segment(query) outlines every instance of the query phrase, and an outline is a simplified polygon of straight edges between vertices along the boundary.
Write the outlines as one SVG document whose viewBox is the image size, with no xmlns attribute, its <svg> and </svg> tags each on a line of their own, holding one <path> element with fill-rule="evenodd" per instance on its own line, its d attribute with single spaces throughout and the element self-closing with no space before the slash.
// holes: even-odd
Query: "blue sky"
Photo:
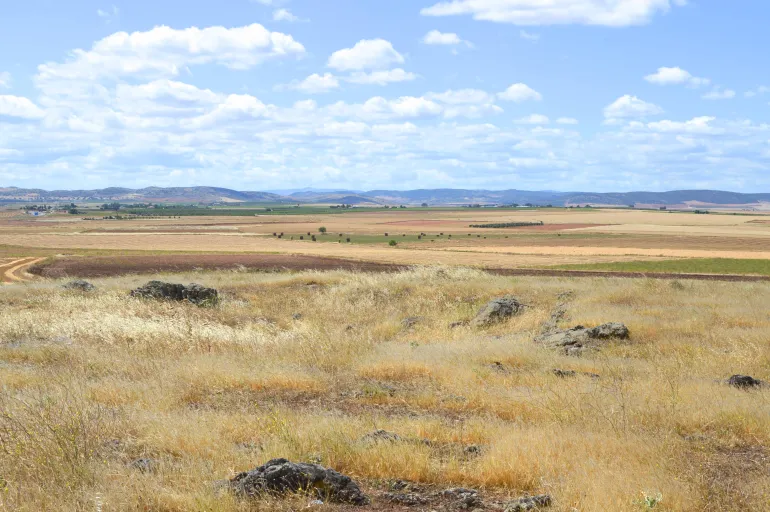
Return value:
<svg viewBox="0 0 770 512">
<path fill-rule="evenodd" d="M 308 187 L 361 189 L 462 188 L 622 191 L 716 188 L 750 192 L 770 190 L 770 69 L 766 64 L 770 4 L 761 1 L 673 0 L 227 0 L 208 2 L 135 0 L 131 2 L 29 0 L 4 4 L 0 31 L 0 186 L 75 188 L 212 185 L 247 190 Z"/>
</svg>

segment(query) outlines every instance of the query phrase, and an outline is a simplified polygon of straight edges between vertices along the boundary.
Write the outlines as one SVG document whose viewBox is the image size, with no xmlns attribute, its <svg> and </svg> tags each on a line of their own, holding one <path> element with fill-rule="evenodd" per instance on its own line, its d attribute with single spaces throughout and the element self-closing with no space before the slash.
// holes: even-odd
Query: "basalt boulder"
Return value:
<svg viewBox="0 0 770 512">
<path fill-rule="evenodd" d="M 187 286 L 180 284 L 170 283 L 158 281 L 151 281 L 143 286 L 131 291 L 130 296 L 135 297 L 163 300 L 178 301 L 184 301 L 199 305 L 212 305 L 218 302 L 219 297 L 217 289 L 209 288 L 194 283 Z"/>
<path fill-rule="evenodd" d="M 474 327 L 486 327 L 506 320 L 518 314 L 526 307 L 514 297 L 509 295 L 492 300 L 482 307 L 471 322 Z"/>
<path fill-rule="evenodd" d="M 245 498 L 257 498 L 267 495 L 277 495 L 293 493 L 310 493 L 325 502 L 332 502 L 349 504 L 361 506 L 370 504 L 370 500 L 361 490 L 356 482 L 349 477 L 331 469 L 326 468 L 317 464 L 303 463 L 294 463 L 284 459 L 274 459 L 250 471 L 238 474 L 229 482 L 229 486 L 236 495 Z"/>
<path fill-rule="evenodd" d="M 562 350 L 569 355 L 577 355 L 587 348 L 595 348 L 605 342 L 612 339 L 624 340 L 629 338 L 629 330 L 623 323 L 607 323 L 591 328 L 587 328 L 583 326 L 578 326 L 565 330 L 558 330 L 545 333 L 535 338 L 535 342 L 539 343 L 549 348 L 553 348 Z"/>
</svg>

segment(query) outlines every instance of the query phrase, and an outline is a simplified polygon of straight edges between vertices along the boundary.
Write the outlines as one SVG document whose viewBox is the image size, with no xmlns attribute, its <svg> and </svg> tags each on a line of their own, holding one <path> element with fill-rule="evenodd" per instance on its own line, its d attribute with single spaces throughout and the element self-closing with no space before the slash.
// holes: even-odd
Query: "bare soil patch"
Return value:
<svg viewBox="0 0 770 512">
<path fill-rule="evenodd" d="M 52 278 L 75 277 L 105 277 L 132 274 L 142 274 L 160 272 L 180 272 L 198 269 L 213 270 L 224 270 L 245 267 L 251 270 L 269 271 L 303 270 L 342 270 L 373 271 L 394 271 L 405 267 L 397 265 L 300 255 L 255 254 L 251 255 L 170 255 L 111 257 L 90 257 L 60 258 L 46 264 L 34 267 L 31 272 L 42 277 Z"/>
<path fill-rule="evenodd" d="M 106 256 L 59 258 L 31 267 L 29 273 L 47 278 L 81 277 L 88 278 L 167 272 L 181 272 L 199 269 L 204 270 L 228 270 L 244 268 L 254 271 L 275 272 L 279 271 L 328 270 L 351 270 L 369 272 L 393 272 L 405 269 L 408 265 L 331 258 L 294 254 L 203 254 L 199 255 L 167 255 L 112 257 Z M 657 273 L 537 269 L 484 268 L 494 275 L 515 276 L 568 277 L 594 278 L 598 277 L 676 279 L 747 282 L 770 281 L 770 277 L 741 275 Z"/>
</svg>

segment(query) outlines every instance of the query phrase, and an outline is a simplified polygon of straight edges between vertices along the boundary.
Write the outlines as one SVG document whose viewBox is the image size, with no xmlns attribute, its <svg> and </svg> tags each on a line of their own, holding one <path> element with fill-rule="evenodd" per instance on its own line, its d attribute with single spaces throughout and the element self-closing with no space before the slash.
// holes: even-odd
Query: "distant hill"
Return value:
<svg viewBox="0 0 770 512">
<path fill-rule="evenodd" d="M 375 205 L 416 205 L 427 204 L 431 206 L 468 205 L 496 205 L 519 204 L 566 206 L 578 205 L 649 206 L 682 206 L 697 207 L 720 206 L 749 206 L 770 202 L 770 193 L 755 193 L 749 194 L 712 190 L 683 190 L 663 192 L 647 192 L 643 191 L 618 193 L 533 191 L 516 190 L 422 189 L 401 191 L 397 190 L 374 190 L 363 192 L 344 190 L 307 189 L 292 192 L 287 195 L 255 191 L 240 191 L 215 187 L 150 187 L 139 189 L 119 188 L 115 187 L 95 190 L 59 190 L 25 189 L 13 187 L 0 188 L 0 202 L 141 202 L 164 203 L 283 203 Z"/>
<path fill-rule="evenodd" d="M 57 190 L 49 191 L 38 189 L 25 189 L 10 187 L 0 189 L 0 201 L 51 202 L 71 201 L 76 202 L 97 202 L 101 201 L 172 203 L 213 203 L 220 202 L 229 203 L 252 202 L 297 202 L 284 196 L 263 192 L 237 191 L 229 189 L 213 187 L 173 187 L 169 188 L 151 187 L 140 189 L 116 188 L 109 188 L 93 190 Z"/>
</svg>

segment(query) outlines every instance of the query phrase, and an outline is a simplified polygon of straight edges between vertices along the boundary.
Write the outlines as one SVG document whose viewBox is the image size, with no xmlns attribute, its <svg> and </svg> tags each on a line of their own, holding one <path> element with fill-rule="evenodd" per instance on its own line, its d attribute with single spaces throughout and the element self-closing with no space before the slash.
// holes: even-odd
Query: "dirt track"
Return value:
<svg viewBox="0 0 770 512">
<path fill-rule="evenodd" d="M 208 270 L 245 268 L 258 271 L 349 270 L 372 272 L 391 272 L 407 268 L 403 265 L 301 255 L 251 254 L 247 255 L 170 255 L 148 256 L 62 258 L 30 269 L 30 273 L 49 278 L 78 277 L 88 278 L 163 272 L 180 272 L 198 269 Z M 515 269 L 485 268 L 490 272 L 498 275 L 515 276 L 643 278 L 719 281 L 752 282 L 770 281 L 770 276 L 707 274 L 652 273 L 535 269 Z"/>
<path fill-rule="evenodd" d="M 0 283 L 11 283 L 24 281 L 28 279 L 24 275 L 24 270 L 42 261 L 45 258 L 39 258 L 29 257 L 14 260 L 8 263 L 0 265 Z"/>
</svg>

